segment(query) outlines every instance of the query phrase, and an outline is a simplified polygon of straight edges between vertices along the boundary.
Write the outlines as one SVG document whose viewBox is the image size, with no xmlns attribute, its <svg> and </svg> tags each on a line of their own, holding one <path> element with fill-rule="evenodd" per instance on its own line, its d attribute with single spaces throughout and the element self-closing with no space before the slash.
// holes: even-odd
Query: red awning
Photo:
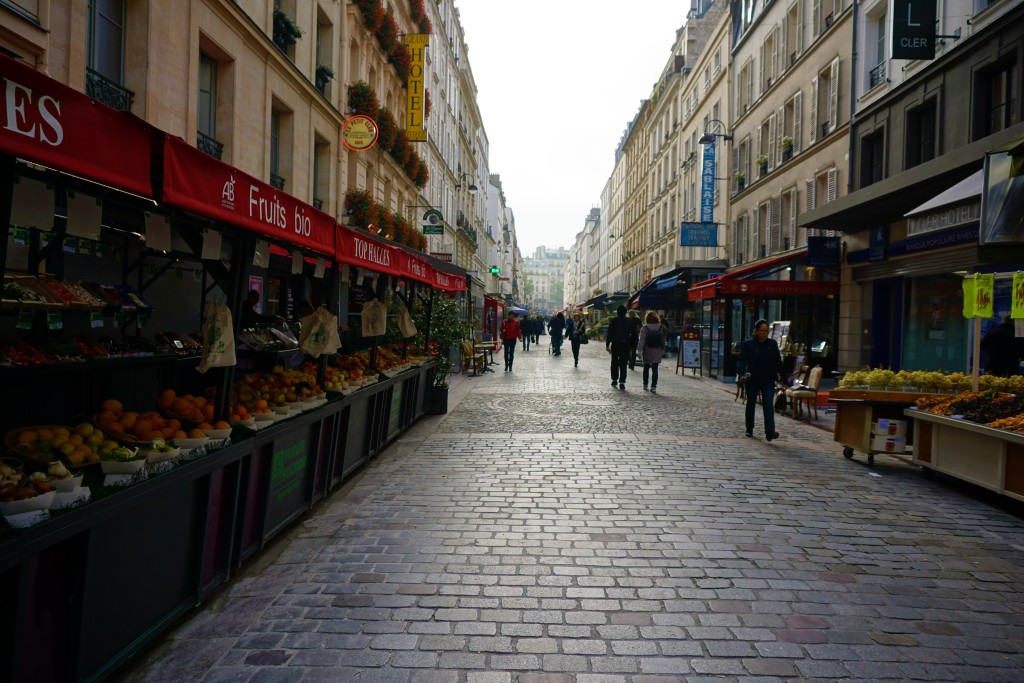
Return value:
<svg viewBox="0 0 1024 683">
<path fill-rule="evenodd" d="M 398 246 L 366 233 L 356 231 L 338 223 L 336 235 L 336 256 L 339 262 L 374 271 L 415 280 L 446 291 L 465 291 L 465 277 L 444 272 L 436 269 L 427 261 Z"/>
<path fill-rule="evenodd" d="M 266 237 L 330 256 L 335 254 L 334 232 L 335 222 L 331 216 L 189 145 L 179 138 L 165 135 L 163 147 L 164 158 L 163 201 L 204 216 L 250 230 Z"/>
<path fill-rule="evenodd" d="M 726 294 L 793 295 L 839 295 L 839 283 L 835 281 L 782 280 L 766 279 L 749 279 L 745 277 L 759 273 L 806 256 L 807 250 L 803 249 L 796 252 L 751 264 L 714 278 L 698 283 L 688 290 L 688 301 L 698 301 Z"/>
<path fill-rule="evenodd" d="M 0 73 L 5 93 L 0 123 L 0 153 L 17 157 L 90 180 L 148 197 L 153 196 L 150 168 L 153 129 L 144 121 L 127 112 L 120 111 L 99 103 L 85 95 L 10 57 L 0 55 Z"/>
</svg>

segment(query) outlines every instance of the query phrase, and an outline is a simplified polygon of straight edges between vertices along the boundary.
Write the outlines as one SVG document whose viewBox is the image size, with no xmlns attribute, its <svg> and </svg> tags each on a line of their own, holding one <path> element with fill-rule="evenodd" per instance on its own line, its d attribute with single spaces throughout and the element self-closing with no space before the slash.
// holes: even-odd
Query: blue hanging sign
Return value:
<svg viewBox="0 0 1024 683">
<path fill-rule="evenodd" d="M 704 146 L 702 167 L 701 184 L 701 222 L 708 223 L 713 223 L 714 186 L 715 172 L 715 156 L 716 148 L 714 142 Z"/>
<path fill-rule="evenodd" d="M 682 222 L 680 230 L 680 246 L 687 247 L 718 247 L 717 232 L 717 224 L 710 222 Z"/>
</svg>

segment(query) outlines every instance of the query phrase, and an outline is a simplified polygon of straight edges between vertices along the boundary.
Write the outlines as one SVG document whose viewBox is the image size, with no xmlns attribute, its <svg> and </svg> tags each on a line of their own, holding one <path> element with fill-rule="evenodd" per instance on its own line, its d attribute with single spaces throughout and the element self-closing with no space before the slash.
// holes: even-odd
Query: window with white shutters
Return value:
<svg viewBox="0 0 1024 683">
<path fill-rule="evenodd" d="M 768 123 L 767 144 L 766 155 L 768 159 L 768 167 L 772 169 L 775 165 L 775 153 L 777 146 L 777 116 L 773 113 L 769 118 Z"/>
<path fill-rule="evenodd" d="M 830 66 L 829 97 L 829 133 L 835 131 L 838 125 L 838 113 L 839 109 L 838 104 L 839 82 L 839 58 L 837 57 L 832 62 Z"/>
<path fill-rule="evenodd" d="M 818 128 L 817 119 L 817 108 L 819 85 L 817 75 L 811 80 L 811 91 L 809 125 L 809 141 L 812 145 L 816 141 Z"/>
<path fill-rule="evenodd" d="M 805 180 L 805 211 L 810 211 L 814 209 L 816 205 L 815 202 L 815 180 Z"/>
<path fill-rule="evenodd" d="M 743 215 L 743 228 L 742 251 L 740 257 L 740 263 L 747 262 L 750 253 L 750 245 L 749 241 L 750 235 L 750 220 L 748 215 Z"/>
<path fill-rule="evenodd" d="M 810 0 L 812 8 L 811 22 L 812 26 L 812 35 L 815 39 L 821 34 L 821 25 L 822 21 L 821 16 L 821 0 Z"/>
<path fill-rule="evenodd" d="M 792 126 L 793 152 L 794 155 L 800 152 L 801 148 L 802 132 L 802 91 L 797 91 L 793 99 L 793 122 Z"/>
<path fill-rule="evenodd" d="M 838 171 L 836 168 L 830 168 L 827 173 L 827 194 L 826 203 L 834 201 L 837 197 Z"/>
<path fill-rule="evenodd" d="M 752 234 L 753 237 L 750 252 L 750 256 L 749 260 L 755 260 L 760 257 L 760 208 L 754 210 Z"/>
<path fill-rule="evenodd" d="M 782 211 L 782 197 L 778 196 L 771 199 L 770 217 L 771 233 L 771 253 L 780 253 L 783 249 L 783 238 L 781 221 Z"/>
</svg>

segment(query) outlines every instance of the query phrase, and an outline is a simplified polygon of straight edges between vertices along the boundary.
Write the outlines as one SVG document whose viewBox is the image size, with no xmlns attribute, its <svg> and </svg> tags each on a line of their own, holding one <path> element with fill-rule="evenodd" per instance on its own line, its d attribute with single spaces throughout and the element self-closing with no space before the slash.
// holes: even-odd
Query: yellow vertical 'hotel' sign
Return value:
<svg viewBox="0 0 1024 683">
<path fill-rule="evenodd" d="M 426 141 L 427 135 L 424 126 L 425 104 L 424 81 L 424 67 L 425 49 L 429 43 L 429 34 L 404 35 L 403 42 L 410 48 L 411 60 L 407 85 L 407 120 L 406 133 L 409 141 Z"/>
</svg>

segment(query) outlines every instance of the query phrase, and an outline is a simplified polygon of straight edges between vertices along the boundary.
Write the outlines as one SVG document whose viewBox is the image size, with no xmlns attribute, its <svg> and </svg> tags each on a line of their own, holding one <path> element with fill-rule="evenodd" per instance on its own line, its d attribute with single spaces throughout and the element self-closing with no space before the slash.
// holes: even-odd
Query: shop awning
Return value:
<svg viewBox="0 0 1024 683">
<path fill-rule="evenodd" d="M 984 169 L 979 169 L 978 171 L 905 214 L 904 217 L 908 217 L 929 212 L 941 207 L 962 202 L 969 199 L 980 198 L 983 190 L 984 178 Z"/>
<path fill-rule="evenodd" d="M 6 106 L 0 107 L 0 153 L 20 158 L 80 177 L 151 198 L 153 194 L 150 169 L 153 129 L 149 124 L 128 112 L 120 111 L 97 102 L 91 98 L 10 57 L 0 54 L 0 78 L 5 82 Z"/>
<path fill-rule="evenodd" d="M 607 293 L 601 293 L 587 300 L 583 305 L 585 307 L 591 306 L 602 307 L 604 303 L 608 300 L 609 296 Z"/>
<path fill-rule="evenodd" d="M 754 294 L 775 296 L 784 295 L 839 295 L 839 285 L 838 281 L 820 280 L 788 280 L 762 279 L 757 277 L 805 257 L 807 253 L 806 249 L 751 264 L 717 277 L 700 283 L 688 290 L 688 299 L 693 302 L 729 294 L 739 295 Z"/>
<path fill-rule="evenodd" d="M 265 237 L 330 256 L 335 254 L 335 221 L 331 216 L 189 145 L 179 138 L 165 135 L 163 139 L 164 171 L 162 194 L 163 201 L 198 214 L 255 232 Z"/>
</svg>

